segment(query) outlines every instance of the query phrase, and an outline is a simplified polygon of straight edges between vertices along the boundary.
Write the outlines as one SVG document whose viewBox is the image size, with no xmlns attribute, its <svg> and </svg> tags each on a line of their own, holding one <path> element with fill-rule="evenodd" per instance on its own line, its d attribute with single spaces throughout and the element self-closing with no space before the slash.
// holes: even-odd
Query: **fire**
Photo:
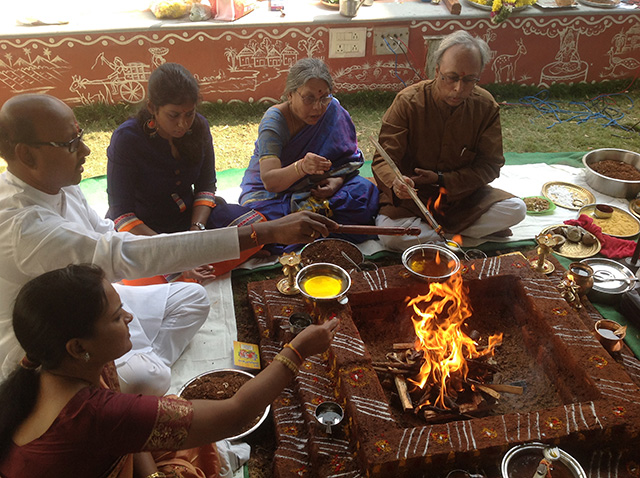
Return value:
<svg viewBox="0 0 640 478">
<path fill-rule="evenodd" d="M 418 351 L 424 351 L 425 360 L 416 379 L 410 381 L 423 389 L 427 386 L 438 387 L 439 391 L 435 406 L 447 409 L 445 397 L 455 397 L 466 379 L 468 371 L 467 359 L 476 358 L 494 353 L 494 348 L 502 343 L 502 333 L 490 337 L 486 348 L 479 350 L 476 343 L 462 331 L 463 323 L 473 314 L 468 304 L 467 291 L 460 274 L 455 274 L 448 281 L 430 284 L 428 294 L 411 299 L 407 307 L 412 307 L 415 314 L 412 318 L 417 338 L 414 348 Z"/>
</svg>

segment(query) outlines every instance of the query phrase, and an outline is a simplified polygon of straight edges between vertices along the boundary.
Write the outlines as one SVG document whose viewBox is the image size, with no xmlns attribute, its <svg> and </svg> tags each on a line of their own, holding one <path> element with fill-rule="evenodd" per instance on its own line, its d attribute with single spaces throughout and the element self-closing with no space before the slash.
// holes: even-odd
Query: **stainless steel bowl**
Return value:
<svg viewBox="0 0 640 478">
<path fill-rule="evenodd" d="M 329 263 L 314 263 L 303 268 L 296 274 L 296 284 L 302 295 L 313 300 L 336 300 L 343 305 L 348 302 L 346 294 L 351 285 L 351 279 L 348 273 L 342 267 Z M 326 276 L 340 281 L 340 290 L 336 295 L 318 297 L 308 292 L 305 287 L 306 282 L 312 277 Z"/>
<path fill-rule="evenodd" d="M 245 371 L 234 369 L 216 369 L 197 375 L 185 383 L 178 392 L 178 396 L 182 397 L 183 394 L 188 387 L 194 382 L 200 378 L 206 376 L 233 372 L 241 375 L 245 375 L 250 378 L 254 378 L 254 375 Z M 249 429 L 235 436 L 226 439 L 230 441 L 242 439 L 256 430 L 260 427 L 267 417 L 270 411 L 270 405 L 267 405 L 258 422 Z"/>
<path fill-rule="evenodd" d="M 419 278 L 428 281 L 443 281 L 455 274 L 461 268 L 461 262 L 454 252 L 442 246 L 431 244 L 426 244 L 422 245 L 416 245 L 405 250 L 402 256 L 402 262 L 404 266 L 410 273 Z"/>
<path fill-rule="evenodd" d="M 592 165 L 599 161 L 607 159 L 625 162 L 634 166 L 640 170 L 640 154 L 638 153 L 626 150 L 609 148 L 604 148 L 591 151 L 584 155 L 582 161 L 585 167 L 585 177 L 587 184 L 595 190 L 612 197 L 632 199 L 640 192 L 640 181 L 630 181 L 611 178 L 598 173 L 592 169 Z"/>
<path fill-rule="evenodd" d="M 505 455 L 502 460 L 501 469 L 502 478 L 517 478 L 534 476 L 538 463 L 545 457 L 544 450 L 551 447 L 542 443 L 535 442 L 512 447 Z M 559 450 L 559 456 L 557 461 L 567 468 L 574 478 L 587 478 L 587 475 L 578 461 L 563 450 Z M 523 469 L 528 465 L 527 470 Z M 528 470 L 532 470 L 531 474 Z M 566 476 L 566 473 L 561 475 Z"/>
</svg>

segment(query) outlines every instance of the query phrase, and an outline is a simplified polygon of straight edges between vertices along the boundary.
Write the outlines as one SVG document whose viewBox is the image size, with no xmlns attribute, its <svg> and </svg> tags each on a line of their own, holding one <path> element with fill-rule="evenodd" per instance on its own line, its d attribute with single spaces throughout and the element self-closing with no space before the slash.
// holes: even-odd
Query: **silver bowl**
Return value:
<svg viewBox="0 0 640 478">
<path fill-rule="evenodd" d="M 607 159 L 625 162 L 632 165 L 640 170 L 640 154 L 638 153 L 626 150 L 609 148 L 604 148 L 591 151 L 587 153 L 583 156 L 582 161 L 585 167 L 585 177 L 587 184 L 595 190 L 612 197 L 632 199 L 640 192 L 640 181 L 634 181 L 615 179 L 601 174 L 592 169 L 592 165 L 599 161 Z"/>
<path fill-rule="evenodd" d="M 428 244 L 416 245 L 405 250 L 402 256 L 402 262 L 405 268 L 413 275 L 421 279 L 429 281 L 443 281 L 455 274 L 461 268 L 461 262 L 455 253 L 447 248 L 438 245 Z"/>
<path fill-rule="evenodd" d="M 302 268 L 297 274 L 295 282 L 302 295 L 313 300 L 336 300 L 342 304 L 346 304 L 348 301 L 346 294 L 351 285 L 351 279 L 348 273 L 342 267 L 329 263 L 314 263 Z M 340 289 L 338 293 L 334 295 L 329 295 L 317 296 L 307 290 L 306 285 L 307 281 L 315 277 L 319 277 L 324 276 L 340 281 Z"/>
<path fill-rule="evenodd" d="M 185 383 L 180 389 L 177 395 L 181 397 L 188 387 L 194 382 L 200 378 L 209 375 L 233 372 L 241 375 L 245 375 L 250 378 L 254 378 L 254 375 L 245 371 L 234 369 L 216 369 L 197 375 Z M 226 438 L 230 441 L 242 439 L 258 429 L 266 419 L 270 411 L 270 405 L 267 405 L 258 422 L 249 429 L 235 436 Z"/>
</svg>

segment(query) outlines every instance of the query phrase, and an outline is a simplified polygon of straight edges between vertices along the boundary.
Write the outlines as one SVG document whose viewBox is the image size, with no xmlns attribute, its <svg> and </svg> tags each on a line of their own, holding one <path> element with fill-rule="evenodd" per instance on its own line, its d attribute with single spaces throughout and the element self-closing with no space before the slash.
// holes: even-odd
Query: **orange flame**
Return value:
<svg viewBox="0 0 640 478">
<path fill-rule="evenodd" d="M 462 384 L 468 375 L 467 359 L 493 354 L 494 350 L 502 341 L 502 333 L 490 337 L 488 347 L 479 351 L 475 342 L 463 332 L 461 328 L 465 320 L 469 318 L 472 312 L 467 300 L 467 291 L 460 274 L 455 274 L 447 282 L 429 284 L 429 294 L 409 300 L 408 306 L 413 308 L 415 314 L 412 318 L 417 338 L 414 349 L 424 351 L 425 361 L 416 380 L 409 380 L 423 389 L 427 385 L 439 387 L 439 395 L 435 405 L 447 409 L 444 396 L 451 396 L 461 390 L 454 390 L 454 383 Z"/>
</svg>

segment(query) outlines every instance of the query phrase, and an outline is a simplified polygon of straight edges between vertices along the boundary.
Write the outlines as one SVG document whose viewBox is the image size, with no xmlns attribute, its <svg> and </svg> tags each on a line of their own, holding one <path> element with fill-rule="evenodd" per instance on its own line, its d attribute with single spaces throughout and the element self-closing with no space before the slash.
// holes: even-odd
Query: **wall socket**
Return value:
<svg viewBox="0 0 640 478">
<path fill-rule="evenodd" d="M 366 26 L 359 28 L 329 29 L 329 58 L 343 58 L 364 57 L 366 52 Z"/>
<path fill-rule="evenodd" d="M 374 51 L 376 55 L 384 55 L 403 54 L 406 52 L 409 39 L 409 27 L 381 27 L 373 29 L 373 39 Z"/>
</svg>

